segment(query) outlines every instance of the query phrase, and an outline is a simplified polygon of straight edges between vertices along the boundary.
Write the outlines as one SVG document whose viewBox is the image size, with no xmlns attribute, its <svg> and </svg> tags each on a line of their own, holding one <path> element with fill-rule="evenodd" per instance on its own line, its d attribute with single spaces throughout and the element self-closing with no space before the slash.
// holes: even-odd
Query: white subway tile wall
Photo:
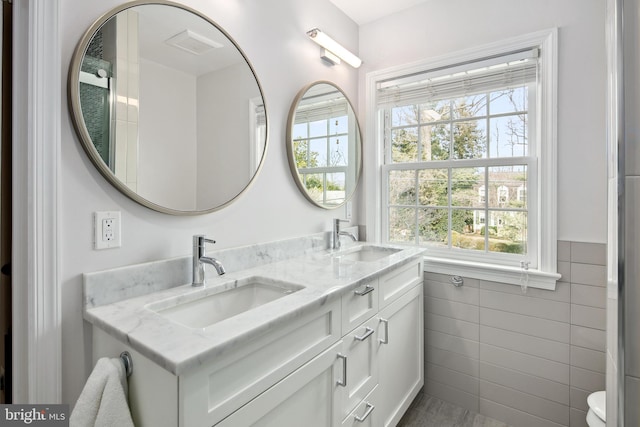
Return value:
<svg viewBox="0 0 640 427">
<path fill-rule="evenodd" d="M 558 271 L 562 276 L 555 291 L 530 289 L 524 294 L 519 286 L 465 278 L 463 287 L 454 287 L 446 275 L 425 272 L 425 393 L 517 427 L 586 427 L 587 394 L 605 388 L 606 306 L 606 244 L 559 241 L 558 246 Z"/>
</svg>

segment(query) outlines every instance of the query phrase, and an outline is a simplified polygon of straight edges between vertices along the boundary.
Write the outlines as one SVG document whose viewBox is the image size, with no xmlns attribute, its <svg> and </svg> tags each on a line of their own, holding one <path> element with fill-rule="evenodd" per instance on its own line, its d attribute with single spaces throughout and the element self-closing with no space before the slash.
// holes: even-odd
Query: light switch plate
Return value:
<svg viewBox="0 0 640 427">
<path fill-rule="evenodd" d="M 94 249 L 98 250 L 103 249 L 121 247 L 121 215 L 120 211 L 108 211 L 104 212 L 94 212 Z"/>
</svg>

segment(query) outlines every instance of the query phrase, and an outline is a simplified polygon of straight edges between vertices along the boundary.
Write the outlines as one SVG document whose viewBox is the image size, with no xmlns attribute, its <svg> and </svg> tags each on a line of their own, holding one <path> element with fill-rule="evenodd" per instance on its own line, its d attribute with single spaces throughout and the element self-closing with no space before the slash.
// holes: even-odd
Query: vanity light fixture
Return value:
<svg viewBox="0 0 640 427">
<path fill-rule="evenodd" d="M 357 69 L 362 64 L 362 60 L 354 54 L 327 35 L 318 28 L 315 28 L 308 31 L 307 34 L 311 39 L 319 45 L 324 48 L 321 55 L 323 59 L 335 64 L 340 64 L 340 59 Z"/>
</svg>

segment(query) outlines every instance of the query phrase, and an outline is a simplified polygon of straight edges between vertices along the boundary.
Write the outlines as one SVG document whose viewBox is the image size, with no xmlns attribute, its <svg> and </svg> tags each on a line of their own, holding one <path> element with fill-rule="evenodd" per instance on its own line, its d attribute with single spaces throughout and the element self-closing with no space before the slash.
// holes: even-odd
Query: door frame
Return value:
<svg viewBox="0 0 640 427">
<path fill-rule="evenodd" d="M 61 0 L 14 0 L 13 44 L 13 176 L 13 244 L 12 253 L 13 403 L 61 403 L 61 320 L 58 221 L 59 216 L 58 193 L 61 135 L 61 117 L 62 93 L 59 15 Z"/>
</svg>

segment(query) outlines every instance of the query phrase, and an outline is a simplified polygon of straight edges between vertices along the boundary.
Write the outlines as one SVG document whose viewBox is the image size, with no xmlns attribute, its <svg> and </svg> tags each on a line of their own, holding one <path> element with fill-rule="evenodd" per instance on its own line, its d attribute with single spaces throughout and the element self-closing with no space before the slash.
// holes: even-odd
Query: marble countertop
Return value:
<svg viewBox="0 0 640 427">
<path fill-rule="evenodd" d="M 212 269 L 207 270 L 206 285 L 198 288 L 185 284 L 96 306 L 90 298 L 85 297 L 84 319 L 142 354 L 175 375 L 180 375 L 214 358 L 230 352 L 256 337 L 273 330 L 331 301 L 392 269 L 421 257 L 424 250 L 417 248 L 398 247 L 399 251 L 378 260 L 364 262 L 348 260 L 336 256 L 337 252 L 328 250 L 319 250 L 293 258 L 235 271 L 228 271 L 224 276 L 216 276 Z M 149 309 L 148 305 L 174 298 L 189 299 L 207 295 L 222 289 L 237 287 L 237 283 L 252 277 L 304 286 L 304 288 L 286 296 L 203 328 L 190 328 L 174 322 Z M 353 245 L 346 250 L 355 250 Z"/>
</svg>

